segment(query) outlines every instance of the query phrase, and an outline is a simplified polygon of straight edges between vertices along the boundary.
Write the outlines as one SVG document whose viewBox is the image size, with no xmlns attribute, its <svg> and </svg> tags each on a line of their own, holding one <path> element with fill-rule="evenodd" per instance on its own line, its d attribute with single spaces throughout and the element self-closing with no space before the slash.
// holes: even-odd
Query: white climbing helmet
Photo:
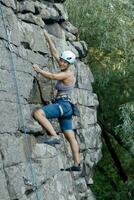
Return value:
<svg viewBox="0 0 134 200">
<path fill-rule="evenodd" d="M 60 58 L 68 62 L 69 64 L 73 64 L 75 61 L 76 56 L 75 55 L 72 51 L 65 51 L 61 54 Z"/>
</svg>

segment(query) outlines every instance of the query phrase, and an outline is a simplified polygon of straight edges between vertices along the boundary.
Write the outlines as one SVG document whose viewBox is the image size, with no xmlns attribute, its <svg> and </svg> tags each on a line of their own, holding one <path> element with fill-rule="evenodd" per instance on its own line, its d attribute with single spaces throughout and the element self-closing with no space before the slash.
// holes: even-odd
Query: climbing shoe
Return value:
<svg viewBox="0 0 134 200">
<path fill-rule="evenodd" d="M 59 137 L 55 136 L 52 136 L 50 137 L 46 139 L 45 139 L 44 143 L 50 145 L 61 144 L 61 139 L 60 141 Z"/>
<path fill-rule="evenodd" d="M 78 172 L 82 170 L 81 169 L 80 164 L 78 165 L 74 165 L 71 167 L 65 169 L 61 169 L 61 171 L 74 171 Z"/>
</svg>

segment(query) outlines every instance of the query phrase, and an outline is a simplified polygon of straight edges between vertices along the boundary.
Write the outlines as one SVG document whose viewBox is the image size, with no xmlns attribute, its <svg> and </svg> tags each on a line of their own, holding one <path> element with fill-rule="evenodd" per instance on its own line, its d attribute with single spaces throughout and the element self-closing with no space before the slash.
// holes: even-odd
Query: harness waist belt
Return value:
<svg viewBox="0 0 134 200">
<path fill-rule="evenodd" d="M 54 98 L 57 99 L 68 98 L 70 101 L 71 99 L 71 97 L 67 95 L 62 95 Z"/>
</svg>

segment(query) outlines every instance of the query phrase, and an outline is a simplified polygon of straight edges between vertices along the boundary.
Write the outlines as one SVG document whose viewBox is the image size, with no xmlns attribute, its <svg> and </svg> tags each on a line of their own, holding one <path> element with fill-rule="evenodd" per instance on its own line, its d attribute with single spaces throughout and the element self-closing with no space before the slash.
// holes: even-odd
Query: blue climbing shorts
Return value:
<svg viewBox="0 0 134 200">
<path fill-rule="evenodd" d="M 62 97 L 64 98 L 57 99 L 55 100 L 51 103 L 42 107 L 42 109 L 44 112 L 47 119 L 49 119 L 58 118 L 61 130 L 62 131 L 71 130 L 73 129 L 72 116 L 73 110 L 72 112 L 72 107 L 70 103 L 67 99 L 66 97 Z"/>
</svg>

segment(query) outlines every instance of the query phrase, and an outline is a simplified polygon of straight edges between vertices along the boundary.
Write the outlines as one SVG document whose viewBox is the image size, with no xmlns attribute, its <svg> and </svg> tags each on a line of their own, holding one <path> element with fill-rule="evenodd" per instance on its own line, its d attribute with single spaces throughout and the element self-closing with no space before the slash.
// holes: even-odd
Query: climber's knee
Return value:
<svg viewBox="0 0 134 200">
<path fill-rule="evenodd" d="M 65 131 L 64 134 L 65 138 L 70 142 L 74 141 L 75 139 L 76 141 L 75 135 L 73 131 L 74 130 L 68 130 L 70 131 Z"/>
<path fill-rule="evenodd" d="M 36 109 L 35 111 L 34 109 L 33 115 L 34 119 L 39 120 L 37 119 L 41 116 L 44 116 L 45 118 L 45 115 L 42 109 Z"/>
</svg>

